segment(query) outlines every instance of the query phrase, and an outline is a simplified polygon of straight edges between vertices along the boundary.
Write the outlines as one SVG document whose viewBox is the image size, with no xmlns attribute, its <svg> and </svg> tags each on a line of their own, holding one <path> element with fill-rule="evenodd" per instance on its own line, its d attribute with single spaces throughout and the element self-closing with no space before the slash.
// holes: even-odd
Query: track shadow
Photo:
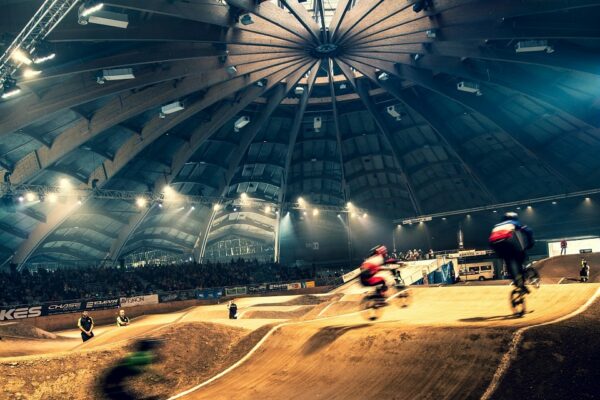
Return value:
<svg viewBox="0 0 600 400">
<path fill-rule="evenodd" d="M 365 328 L 371 326 L 370 324 L 359 324 L 361 325 L 343 326 L 336 326 L 324 327 L 312 336 L 309 339 L 302 348 L 303 354 L 308 355 L 314 353 L 327 346 L 349 331 Z"/>
<path fill-rule="evenodd" d="M 506 315 L 502 315 L 486 317 L 477 317 L 465 318 L 459 319 L 459 321 L 464 322 L 480 322 L 493 321 L 510 320 L 515 319 L 519 319 L 522 317 L 515 314 L 508 314 Z M 524 314 L 529 314 L 533 312 L 533 310 L 529 311 L 528 311 Z"/>
</svg>

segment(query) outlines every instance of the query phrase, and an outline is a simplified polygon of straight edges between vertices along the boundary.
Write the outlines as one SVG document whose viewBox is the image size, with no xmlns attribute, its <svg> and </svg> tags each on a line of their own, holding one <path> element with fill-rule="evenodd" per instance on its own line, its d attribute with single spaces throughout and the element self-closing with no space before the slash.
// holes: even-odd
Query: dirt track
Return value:
<svg viewBox="0 0 600 400">
<path fill-rule="evenodd" d="M 445 287 L 411 288 L 413 303 L 407 308 L 387 307 L 382 319 L 370 324 L 356 311 L 364 289 L 350 284 L 345 292 L 323 303 L 316 299 L 310 299 L 311 306 L 296 296 L 238 299 L 239 312 L 243 319 L 229 320 L 224 304 L 200 307 L 169 314 L 141 317 L 127 328 L 99 327 L 95 339 L 82 345 L 76 330 L 58 332 L 60 339 L 31 340 L 8 338 L 0 342 L 0 373 L 9 378 L 0 387 L 0 394 L 12 393 L 8 398 L 18 398 L 51 399 L 78 399 L 78 394 L 65 392 L 65 386 L 75 385 L 80 389 L 96 384 L 100 373 L 126 354 L 134 338 L 171 336 L 169 353 L 141 380 L 132 382 L 130 386 L 146 394 L 173 395 L 204 381 L 240 359 L 271 326 L 287 321 L 293 324 L 278 329 L 243 363 L 231 372 L 185 397 L 189 399 L 282 399 L 306 399 L 315 398 L 350 399 L 387 398 L 391 399 L 440 398 L 479 398 L 487 386 L 514 331 L 520 327 L 550 321 L 576 310 L 596 292 L 600 284 L 546 285 L 528 297 L 528 313 L 521 319 L 512 318 L 508 305 L 509 286 Z M 32 370 L 36 371 L 31 382 L 26 381 Z M 83 363 L 89 356 L 95 360 L 93 364 Z"/>
<path fill-rule="evenodd" d="M 600 253 L 589 253 L 582 254 L 559 256 L 548 258 L 536 263 L 536 268 L 540 274 L 544 283 L 564 283 L 579 282 L 580 263 L 582 258 L 586 259 L 590 267 L 590 282 L 600 283 Z"/>
</svg>

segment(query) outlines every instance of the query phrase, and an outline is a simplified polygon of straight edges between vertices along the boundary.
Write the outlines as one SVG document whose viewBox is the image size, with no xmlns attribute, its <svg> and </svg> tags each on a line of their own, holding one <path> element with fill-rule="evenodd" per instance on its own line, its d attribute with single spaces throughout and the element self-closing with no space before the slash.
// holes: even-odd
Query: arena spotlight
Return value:
<svg viewBox="0 0 600 400">
<path fill-rule="evenodd" d="M 315 208 L 316 209 L 313 209 L 312 215 L 315 216 L 319 215 L 319 210 Z"/>
<path fill-rule="evenodd" d="M 4 83 L 3 86 L 3 93 L 1 97 L 2 99 L 6 99 L 17 95 L 21 92 L 21 88 L 17 85 L 15 80 L 10 78 L 7 78 Z"/>
<path fill-rule="evenodd" d="M 219 204 L 214 204 L 213 206 L 213 210 L 216 211 L 217 211 L 221 208 Z"/>
<path fill-rule="evenodd" d="M 99 11 L 104 7 L 104 3 L 95 1 L 87 1 L 80 7 L 79 12 L 79 16 L 82 17 L 87 17 Z"/>
<path fill-rule="evenodd" d="M 138 197 L 136 200 L 136 205 L 140 208 L 142 208 L 146 206 L 147 205 L 147 201 L 146 199 L 142 197 Z"/>
<path fill-rule="evenodd" d="M 28 68 L 23 71 L 23 77 L 27 79 L 32 78 L 41 74 L 43 72 L 41 71 Z"/>
<path fill-rule="evenodd" d="M 555 205 L 558 203 L 556 201 L 552 201 L 552 204 Z"/>
<path fill-rule="evenodd" d="M 351 214 L 351 218 L 352 218 L 356 217 L 356 213 L 352 212 Z"/>
<path fill-rule="evenodd" d="M 240 197 L 242 201 L 246 201 L 248 199 L 248 195 L 244 192 L 245 193 L 241 193 L 240 196 Z"/>
<path fill-rule="evenodd" d="M 158 206 L 159 208 L 163 208 L 163 201 L 161 200 L 158 201 Z"/>
<path fill-rule="evenodd" d="M 18 201 L 21 203 L 24 201 L 24 197 L 21 195 L 18 197 Z"/>
<path fill-rule="evenodd" d="M 81 197 L 78 197 L 77 203 L 78 205 L 82 205 L 83 201 Z"/>
<path fill-rule="evenodd" d="M 65 190 L 67 190 L 71 188 L 71 184 L 69 180 L 66 178 L 62 178 L 60 181 L 60 187 Z"/>
<path fill-rule="evenodd" d="M 368 214 L 367 213 L 363 213 L 362 217 L 365 218 L 369 217 L 368 216 Z"/>
<path fill-rule="evenodd" d="M 246 116 L 240 116 L 242 117 L 238 118 L 234 124 L 234 131 L 237 132 L 238 132 L 249 123 L 250 123 L 250 117 Z"/>
<path fill-rule="evenodd" d="M 29 55 L 26 52 L 19 48 L 17 48 L 11 53 L 10 58 L 14 61 L 21 64 L 32 65 L 33 61 Z"/>
<path fill-rule="evenodd" d="M 271 207 L 270 206 L 266 206 L 265 208 L 265 212 L 268 213 L 272 212 L 271 211 Z"/>
<path fill-rule="evenodd" d="M 49 193 L 47 196 L 48 201 L 51 203 L 55 203 L 57 200 L 57 195 L 54 193 Z"/>
<path fill-rule="evenodd" d="M 29 192 L 25 195 L 26 200 L 30 202 L 34 201 L 35 197 L 35 195 L 33 193 Z"/>
<path fill-rule="evenodd" d="M 337 214 L 337 217 L 340 218 L 341 218 L 341 214 Z"/>
<path fill-rule="evenodd" d="M 385 72 L 381 72 L 377 75 L 377 79 L 381 81 L 387 81 L 389 78 L 389 74 Z"/>
<path fill-rule="evenodd" d="M 230 65 L 225 68 L 226 72 L 231 76 L 237 74 L 237 70 L 236 66 Z"/>
<path fill-rule="evenodd" d="M 462 81 L 457 84 L 457 90 L 464 92 L 475 94 L 477 96 L 481 96 L 482 94 L 479 84 L 472 82 L 464 81 Z"/>
<path fill-rule="evenodd" d="M 524 40 L 522 41 L 518 41 L 515 47 L 515 53 L 536 52 L 540 52 L 545 51 L 548 53 L 554 53 L 554 48 L 550 45 L 549 45 L 547 40 Z"/>
<path fill-rule="evenodd" d="M 315 131 L 315 132 L 319 132 L 322 126 L 322 118 L 320 117 L 314 117 L 313 122 L 313 127 Z"/>
<path fill-rule="evenodd" d="M 52 52 L 51 53 L 47 53 L 46 55 L 36 57 L 33 61 L 36 64 L 40 64 L 53 59 L 56 57 L 56 54 Z"/>
<path fill-rule="evenodd" d="M 185 109 L 185 107 L 183 103 L 179 101 L 175 101 L 175 102 L 170 103 L 161 107 L 161 111 L 159 113 L 159 118 L 163 119 L 168 115 Z"/>
</svg>

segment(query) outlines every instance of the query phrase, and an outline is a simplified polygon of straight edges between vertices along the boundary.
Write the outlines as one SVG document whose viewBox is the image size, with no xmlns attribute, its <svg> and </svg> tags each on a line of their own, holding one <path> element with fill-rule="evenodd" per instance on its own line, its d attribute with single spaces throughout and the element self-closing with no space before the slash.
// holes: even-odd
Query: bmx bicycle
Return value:
<svg viewBox="0 0 600 400">
<path fill-rule="evenodd" d="M 511 292 L 510 297 L 510 301 L 511 307 L 513 311 L 516 316 L 521 317 L 526 313 L 526 299 L 527 291 L 519 287 L 515 287 Z M 532 264 L 529 264 L 524 267 L 523 277 L 525 285 L 532 286 L 538 290 L 540 286 L 540 276 L 537 270 L 532 267 Z"/>
<path fill-rule="evenodd" d="M 408 307 L 411 302 L 410 291 L 407 287 L 398 269 L 400 266 L 399 264 L 397 268 L 390 269 L 395 281 L 393 288 L 387 289 L 391 291 L 390 296 L 385 297 L 381 294 L 379 288 L 375 292 L 371 292 L 365 295 L 361 301 L 360 307 L 362 311 L 362 314 L 367 320 L 374 321 L 380 318 L 383 314 L 383 309 L 388 305 L 393 304 L 400 308 Z"/>
</svg>

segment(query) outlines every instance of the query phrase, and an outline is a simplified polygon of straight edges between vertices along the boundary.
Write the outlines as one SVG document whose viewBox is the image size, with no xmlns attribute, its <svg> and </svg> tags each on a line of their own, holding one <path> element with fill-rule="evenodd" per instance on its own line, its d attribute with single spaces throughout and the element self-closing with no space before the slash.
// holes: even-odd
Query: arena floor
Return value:
<svg viewBox="0 0 600 400">
<path fill-rule="evenodd" d="M 425 399 L 476 399 L 491 395 L 496 398 L 508 398 L 487 390 L 506 352 L 514 346 L 518 363 L 523 344 L 513 341 L 515 333 L 539 324 L 564 323 L 556 320 L 581 312 L 592 303 L 600 290 L 600 283 L 563 285 L 546 284 L 529 296 L 527 314 L 522 318 L 514 318 L 508 306 L 509 286 L 468 286 L 411 288 L 411 304 L 405 308 L 388 306 L 380 320 L 369 323 L 357 309 L 362 290 L 352 283 L 333 294 L 317 296 L 293 296 L 244 298 L 238 301 L 240 320 L 228 320 L 225 305 L 203 306 L 173 313 L 140 317 L 127 328 L 96 327 L 94 339 L 82 344 L 76 330 L 47 333 L 10 325 L 2 327 L 0 345 L 0 374 L 6 378 L 0 385 L 1 398 L 52 399 L 102 398 L 101 376 L 129 352 L 136 338 L 164 338 L 166 350 L 145 375 L 130 380 L 129 387 L 142 398 L 151 395 L 160 398 L 211 399 Z M 498 393 L 513 393 L 506 391 L 500 378 Z M 597 313 L 589 318 L 598 327 Z"/>
</svg>

